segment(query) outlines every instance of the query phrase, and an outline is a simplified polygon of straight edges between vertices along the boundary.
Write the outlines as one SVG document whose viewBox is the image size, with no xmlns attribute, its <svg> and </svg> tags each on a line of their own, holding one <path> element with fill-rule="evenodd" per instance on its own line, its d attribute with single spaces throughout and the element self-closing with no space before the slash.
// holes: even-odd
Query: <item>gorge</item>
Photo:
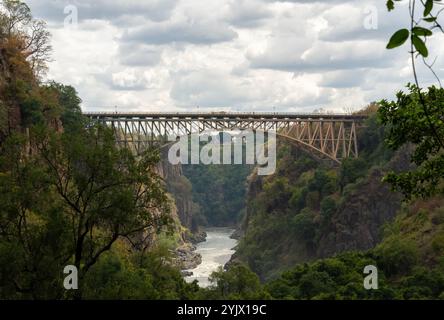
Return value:
<svg viewBox="0 0 444 320">
<path fill-rule="evenodd" d="M 234 254 L 227 265 L 228 269 L 234 264 L 244 264 L 257 274 L 263 282 L 269 282 L 280 277 L 282 273 L 296 265 L 318 261 L 339 255 L 344 252 L 365 252 L 379 246 L 386 238 L 383 227 L 394 222 L 402 207 L 402 196 L 390 190 L 389 186 L 381 180 L 389 170 L 401 171 L 408 169 L 411 150 L 407 147 L 397 152 L 392 152 L 383 145 L 384 130 L 377 124 L 375 116 L 371 116 L 365 127 L 359 130 L 361 158 L 346 160 L 341 166 L 335 167 L 318 161 L 296 146 L 281 141 L 278 145 L 278 161 L 277 170 L 274 175 L 262 177 L 257 175 L 253 167 L 245 168 L 241 180 L 239 174 L 243 167 L 229 166 L 184 166 L 183 173 L 188 175 L 193 198 L 203 207 L 200 219 L 211 226 L 235 226 L 239 240 Z M 236 199 L 237 206 L 230 207 L 225 201 L 235 194 L 240 196 Z M 235 208 L 229 215 L 223 208 Z M 226 177 L 221 180 L 215 179 L 215 175 Z M 230 178 L 237 177 L 238 181 L 231 181 Z"/>
<path fill-rule="evenodd" d="M 234 165 L 230 166 L 210 165 L 183 165 L 179 164 L 173 165 L 168 162 L 165 151 L 164 151 L 158 171 L 165 181 L 167 190 L 171 195 L 174 203 L 172 214 L 180 224 L 177 228 L 180 240 L 175 250 L 178 265 L 182 270 L 187 280 L 197 279 L 204 286 L 208 286 L 208 278 L 212 272 L 217 270 L 219 266 L 224 266 L 229 260 L 237 243 L 231 236 L 235 231 L 242 218 L 245 207 L 245 196 L 247 188 L 247 178 L 253 167 L 249 165 Z"/>
</svg>

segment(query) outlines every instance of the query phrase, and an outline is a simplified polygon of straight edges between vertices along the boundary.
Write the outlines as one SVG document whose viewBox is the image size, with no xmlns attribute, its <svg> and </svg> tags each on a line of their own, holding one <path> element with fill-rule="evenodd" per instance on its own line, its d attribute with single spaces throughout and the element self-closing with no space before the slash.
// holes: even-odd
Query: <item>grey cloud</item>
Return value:
<svg viewBox="0 0 444 320">
<path fill-rule="evenodd" d="M 217 72 L 207 71 L 200 71 L 202 72 L 180 73 L 174 74 L 174 82 L 170 94 L 173 99 L 180 105 L 186 105 L 199 106 L 211 108 L 236 107 L 241 106 L 252 99 L 249 95 L 248 91 L 240 87 L 239 84 L 233 81 L 226 75 Z"/>
<path fill-rule="evenodd" d="M 351 41 L 338 43 L 334 42 L 325 42 L 317 41 L 302 54 L 297 54 L 293 47 L 288 45 L 280 50 L 279 54 L 272 50 L 269 50 L 263 54 L 255 57 L 250 57 L 251 67 L 253 68 L 272 69 L 289 71 L 310 72 L 321 72 L 333 70 L 367 68 L 386 68 L 393 64 L 393 57 L 398 56 L 400 52 L 388 52 L 385 48 L 385 43 L 378 41 Z"/>
<path fill-rule="evenodd" d="M 327 88 L 335 88 L 339 89 L 352 88 L 358 88 L 365 91 L 373 91 L 375 88 L 375 83 L 382 83 L 386 82 L 397 83 L 404 83 L 408 82 L 408 77 L 400 76 L 398 72 L 399 68 L 394 68 L 378 69 L 366 68 L 347 70 L 336 70 L 322 73 L 322 78 L 317 85 Z"/>
<path fill-rule="evenodd" d="M 170 92 L 171 98 L 175 100 L 178 106 L 190 106 L 204 108 L 213 108 L 237 110 L 242 111 L 256 111 L 260 110 L 269 111 L 275 110 L 280 111 L 288 110 L 292 108 L 300 110 L 304 108 L 311 111 L 313 106 L 317 107 L 322 106 L 329 102 L 332 96 L 333 89 L 329 88 L 322 88 L 317 92 L 303 94 L 298 96 L 297 98 L 288 96 L 274 96 L 273 93 L 277 93 L 287 89 L 283 87 L 268 88 L 264 90 L 264 85 L 250 81 L 221 72 L 217 72 L 209 70 L 202 70 L 184 73 L 180 72 L 173 75 L 173 85 Z"/>
<path fill-rule="evenodd" d="M 119 57 L 121 64 L 134 67 L 141 66 L 149 66 L 156 65 L 160 62 L 161 58 L 161 50 L 157 47 L 152 47 L 136 44 L 121 44 L 119 47 Z"/>
<path fill-rule="evenodd" d="M 272 3 L 280 2 L 283 3 L 287 2 L 290 3 L 301 3 L 306 4 L 321 3 L 325 3 L 329 4 L 333 3 L 334 4 L 339 3 L 343 3 L 357 1 L 355 0 L 263 0 L 261 1 Z"/>
<path fill-rule="evenodd" d="M 245 28 L 251 28 L 260 26 L 264 21 L 264 20 L 273 16 L 273 14 L 269 7 L 265 4 L 257 0 L 237 0 L 230 3 L 229 9 L 227 17 L 227 21 L 231 24 L 238 27 Z"/>
<path fill-rule="evenodd" d="M 359 87 L 365 82 L 366 76 L 370 71 L 367 69 L 356 69 L 352 70 L 344 70 L 327 72 L 322 74 L 322 80 L 318 84 L 323 87 L 334 88 L 344 88 Z"/>
<path fill-rule="evenodd" d="M 356 0 L 261 0 L 261 1 L 270 3 L 274 3 L 278 2 L 285 3 L 285 2 L 292 3 L 311 4 L 319 3 L 326 4 L 335 4 L 340 3 L 351 2 L 355 1 L 356 3 Z"/>
<path fill-rule="evenodd" d="M 28 0 L 27 2 L 33 12 L 34 16 L 53 22 L 62 23 L 67 15 L 64 12 L 65 7 L 69 5 L 73 5 L 77 8 L 79 21 L 91 19 L 107 20 L 112 23 L 114 20 L 126 15 L 143 16 L 154 21 L 162 21 L 168 19 L 178 0 L 146 0 L 142 1 L 138 0 L 96 0 L 92 1 L 88 0 Z"/>
<path fill-rule="evenodd" d="M 142 91 L 148 88 L 148 84 L 146 80 L 143 75 L 137 74 L 128 75 L 127 77 L 119 77 L 118 78 L 119 74 L 104 73 L 95 75 L 96 80 L 108 86 L 111 90 L 116 91 Z"/>
<path fill-rule="evenodd" d="M 144 26 L 126 31 L 121 40 L 125 42 L 136 42 L 148 44 L 161 44 L 176 43 L 209 44 L 228 41 L 235 39 L 237 37 L 237 33 L 226 24 L 214 21 L 183 21 L 179 22 L 155 23 L 149 23 Z"/>
</svg>

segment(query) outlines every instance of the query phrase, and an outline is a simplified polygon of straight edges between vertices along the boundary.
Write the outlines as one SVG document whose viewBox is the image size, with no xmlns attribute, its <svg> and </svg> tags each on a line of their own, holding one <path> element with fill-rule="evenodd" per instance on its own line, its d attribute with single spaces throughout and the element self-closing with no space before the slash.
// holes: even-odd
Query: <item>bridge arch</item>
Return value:
<svg viewBox="0 0 444 320">
<path fill-rule="evenodd" d="M 279 132 L 276 133 L 276 138 L 280 138 L 285 140 L 295 145 L 300 148 L 311 156 L 318 160 L 328 159 L 336 164 L 342 163 L 337 159 L 319 149 L 314 146 L 307 143 L 299 140 L 295 138 Z M 159 148 L 164 151 L 178 141 L 164 141 L 159 143 Z M 240 131 L 251 130 L 248 128 L 231 128 L 229 129 L 219 129 L 218 132 L 227 132 L 229 133 L 233 131 Z M 258 130 L 263 133 L 267 133 L 271 131 L 264 131 L 266 130 L 255 129 L 254 132 L 255 134 Z M 193 132 L 187 135 L 189 136 L 193 134 L 202 134 L 206 131 L 202 131 L 200 132 Z"/>
</svg>

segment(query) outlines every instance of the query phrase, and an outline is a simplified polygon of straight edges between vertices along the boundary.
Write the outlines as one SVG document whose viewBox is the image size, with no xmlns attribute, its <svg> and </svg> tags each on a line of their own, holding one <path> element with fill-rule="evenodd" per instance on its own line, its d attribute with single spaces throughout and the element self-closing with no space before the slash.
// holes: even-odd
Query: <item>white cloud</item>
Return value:
<svg viewBox="0 0 444 320">
<path fill-rule="evenodd" d="M 401 7 L 387 14 L 384 1 L 376 0 L 353 1 L 349 0 L 314 1 L 310 0 L 148 0 L 28 0 L 35 16 L 49 21 L 50 30 L 53 34 L 54 60 L 50 65 L 49 78 L 76 86 L 83 101 L 83 107 L 90 110 L 109 109 L 117 105 L 119 110 L 180 110 L 196 108 L 205 109 L 224 108 L 234 110 L 276 110 L 309 111 L 323 107 L 341 111 L 343 107 L 361 107 L 372 101 L 391 97 L 411 79 L 407 48 L 388 51 L 384 47 L 391 34 L 406 23 L 406 7 Z M 63 28 L 64 7 L 69 4 L 77 5 L 79 15 L 78 28 Z M 437 57 L 435 68 L 442 78 L 444 71 L 442 37 L 429 44 Z M 376 9 L 378 26 L 375 30 L 364 29 L 368 6 Z M 418 71 L 426 84 L 433 81 L 432 74 L 420 66 Z"/>
</svg>

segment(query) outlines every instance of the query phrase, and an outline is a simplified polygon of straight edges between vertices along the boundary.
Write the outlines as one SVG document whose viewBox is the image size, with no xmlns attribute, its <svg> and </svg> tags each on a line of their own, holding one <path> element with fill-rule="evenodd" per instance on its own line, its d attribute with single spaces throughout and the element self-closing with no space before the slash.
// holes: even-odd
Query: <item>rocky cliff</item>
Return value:
<svg viewBox="0 0 444 320">
<path fill-rule="evenodd" d="M 326 230 L 320 238 L 316 253 L 318 258 L 331 256 L 344 251 L 359 250 L 367 250 L 376 246 L 382 239 L 381 227 L 387 222 L 392 221 L 401 207 L 402 197 L 400 194 L 391 192 L 390 185 L 381 181 L 388 170 L 395 169 L 395 167 L 406 168 L 409 164 L 407 153 L 403 151 L 396 154 L 389 164 L 382 168 L 377 168 L 371 169 L 367 176 L 359 182 L 348 192 L 344 194 L 344 198 L 331 219 Z"/>
<path fill-rule="evenodd" d="M 380 182 L 384 174 L 379 170 L 374 170 L 367 180 L 362 182 L 358 187 L 345 197 L 344 201 L 337 210 L 329 223 L 327 231 L 321 235 L 316 254 L 317 257 L 327 257 L 343 251 L 358 250 L 365 250 L 374 247 L 381 239 L 381 228 L 384 223 L 392 220 L 396 213 L 400 209 L 401 200 L 399 195 L 389 192 L 389 188 Z"/>
<path fill-rule="evenodd" d="M 161 161 L 158 165 L 157 171 L 165 181 L 166 187 L 171 196 L 172 204 L 171 213 L 172 217 L 175 222 L 174 229 L 178 239 L 177 247 L 175 251 L 175 260 L 177 265 L 183 270 L 195 268 L 201 261 L 201 256 L 195 252 L 195 248 L 194 244 L 205 240 L 206 234 L 200 230 L 197 218 L 199 211 L 199 206 L 192 201 L 192 188 L 191 184 L 183 174 L 181 165 L 171 165 L 167 159 L 167 155 L 164 149 L 161 154 Z"/>
<path fill-rule="evenodd" d="M 184 176 L 183 172 L 182 165 L 171 165 L 167 159 L 167 150 L 162 149 L 161 156 L 161 161 L 158 166 L 158 171 L 165 181 L 167 190 L 173 197 L 178 217 L 182 225 L 190 231 L 186 235 L 187 239 L 193 242 L 202 242 L 206 237 L 200 228 L 200 208 L 198 204 L 193 201 L 191 182 Z"/>
</svg>

